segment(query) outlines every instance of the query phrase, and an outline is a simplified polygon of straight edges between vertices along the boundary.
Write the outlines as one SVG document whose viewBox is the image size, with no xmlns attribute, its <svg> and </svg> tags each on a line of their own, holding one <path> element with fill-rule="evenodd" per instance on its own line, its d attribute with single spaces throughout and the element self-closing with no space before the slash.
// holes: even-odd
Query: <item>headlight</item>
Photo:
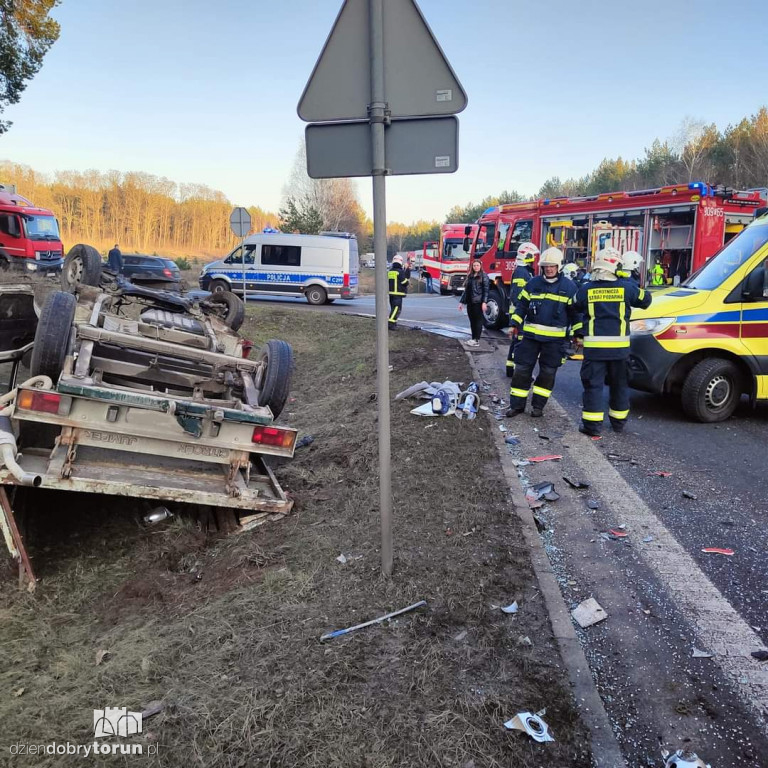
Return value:
<svg viewBox="0 0 768 768">
<path fill-rule="evenodd" d="M 669 328 L 673 323 L 676 318 L 651 318 L 647 319 L 635 320 L 630 322 L 630 334 L 635 336 L 654 335 L 662 332 Z"/>
</svg>

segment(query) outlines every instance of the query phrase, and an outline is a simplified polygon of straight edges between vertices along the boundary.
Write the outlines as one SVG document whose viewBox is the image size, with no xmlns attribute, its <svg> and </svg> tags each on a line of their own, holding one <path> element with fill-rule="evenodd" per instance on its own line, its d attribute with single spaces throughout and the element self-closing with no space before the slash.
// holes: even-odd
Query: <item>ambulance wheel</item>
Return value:
<svg viewBox="0 0 768 768">
<path fill-rule="evenodd" d="M 259 393 L 258 401 L 260 406 L 266 406 L 270 408 L 273 418 L 277 419 L 287 401 L 290 390 L 293 364 L 292 349 L 290 345 L 284 341 L 278 340 L 269 340 L 261 349 L 260 360 L 262 364 L 257 382 Z"/>
<path fill-rule="evenodd" d="M 486 328 L 497 330 L 502 329 L 507 323 L 507 319 L 504 312 L 505 304 L 504 300 L 497 287 L 492 287 L 489 292 L 488 299 L 486 303 L 486 309 L 484 313 L 484 323 Z"/>
<path fill-rule="evenodd" d="M 682 406 L 685 413 L 689 418 L 705 423 L 721 422 L 727 419 L 733 414 L 740 400 L 742 385 L 742 376 L 738 366 L 729 360 L 718 358 L 711 358 L 700 361 L 688 374 L 682 387 Z"/>
<path fill-rule="evenodd" d="M 321 305 L 327 302 L 327 293 L 321 286 L 313 285 L 306 289 L 305 295 L 308 302 L 312 305 Z"/>
</svg>

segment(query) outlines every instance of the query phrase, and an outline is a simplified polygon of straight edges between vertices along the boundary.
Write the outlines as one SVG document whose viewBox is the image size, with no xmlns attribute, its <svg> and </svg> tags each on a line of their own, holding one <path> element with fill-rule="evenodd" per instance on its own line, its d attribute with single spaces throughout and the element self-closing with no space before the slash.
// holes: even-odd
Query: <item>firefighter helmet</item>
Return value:
<svg viewBox="0 0 768 768">
<path fill-rule="evenodd" d="M 538 247 L 531 242 L 524 242 L 519 247 L 517 251 L 517 261 L 526 264 L 532 264 L 540 252 Z"/>
<path fill-rule="evenodd" d="M 395 264 L 403 265 L 403 257 L 398 254 L 393 257 L 392 262 L 393 266 Z"/>
<path fill-rule="evenodd" d="M 548 265 L 557 267 L 558 271 L 561 270 L 564 259 L 564 255 L 562 251 L 555 247 L 549 247 L 541 255 L 539 261 L 539 266 L 540 268 Z"/>
<path fill-rule="evenodd" d="M 615 275 L 621 264 L 621 254 L 614 248 L 609 246 L 598 251 L 596 255 L 592 266 L 593 271 L 600 270 L 608 272 Z"/>
<path fill-rule="evenodd" d="M 578 271 L 578 265 L 572 262 L 565 265 L 562 269 L 563 274 L 567 277 L 571 279 L 575 279 L 575 276 Z"/>
<path fill-rule="evenodd" d="M 639 270 L 643 262 L 643 258 L 637 251 L 626 251 L 621 258 L 623 269 L 629 272 L 636 270 Z"/>
</svg>

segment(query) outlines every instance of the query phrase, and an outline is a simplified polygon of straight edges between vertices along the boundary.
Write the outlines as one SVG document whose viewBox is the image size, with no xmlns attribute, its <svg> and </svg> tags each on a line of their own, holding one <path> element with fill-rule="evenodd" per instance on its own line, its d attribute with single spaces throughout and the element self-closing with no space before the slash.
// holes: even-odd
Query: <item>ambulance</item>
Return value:
<svg viewBox="0 0 768 768">
<path fill-rule="evenodd" d="M 630 386 L 643 391 L 680 397 L 684 413 L 691 419 L 701 422 L 720 422 L 734 414 L 743 394 L 754 404 L 768 400 L 768 209 L 763 208 L 756 219 L 678 287 L 663 289 L 655 294 L 651 306 L 644 311 L 633 310 L 630 326 L 631 352 L 629 360 Z"/>
</svg>

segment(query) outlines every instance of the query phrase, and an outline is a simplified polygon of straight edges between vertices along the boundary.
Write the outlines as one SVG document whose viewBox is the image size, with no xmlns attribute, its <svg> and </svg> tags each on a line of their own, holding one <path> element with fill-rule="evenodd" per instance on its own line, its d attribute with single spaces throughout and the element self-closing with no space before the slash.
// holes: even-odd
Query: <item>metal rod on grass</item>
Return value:
<svg viewBox="0 0 768 768">
<path fill-rule="evenodd" d="M 320 639 L 322 641 L 353 632 L 359 629 L 367 627 L 384 621 L 426 605 L 426 601 L 422 600 L 407 607 L 372 620 L 344 629 L 338 630 L 322 635 Z"/>
</svg>

